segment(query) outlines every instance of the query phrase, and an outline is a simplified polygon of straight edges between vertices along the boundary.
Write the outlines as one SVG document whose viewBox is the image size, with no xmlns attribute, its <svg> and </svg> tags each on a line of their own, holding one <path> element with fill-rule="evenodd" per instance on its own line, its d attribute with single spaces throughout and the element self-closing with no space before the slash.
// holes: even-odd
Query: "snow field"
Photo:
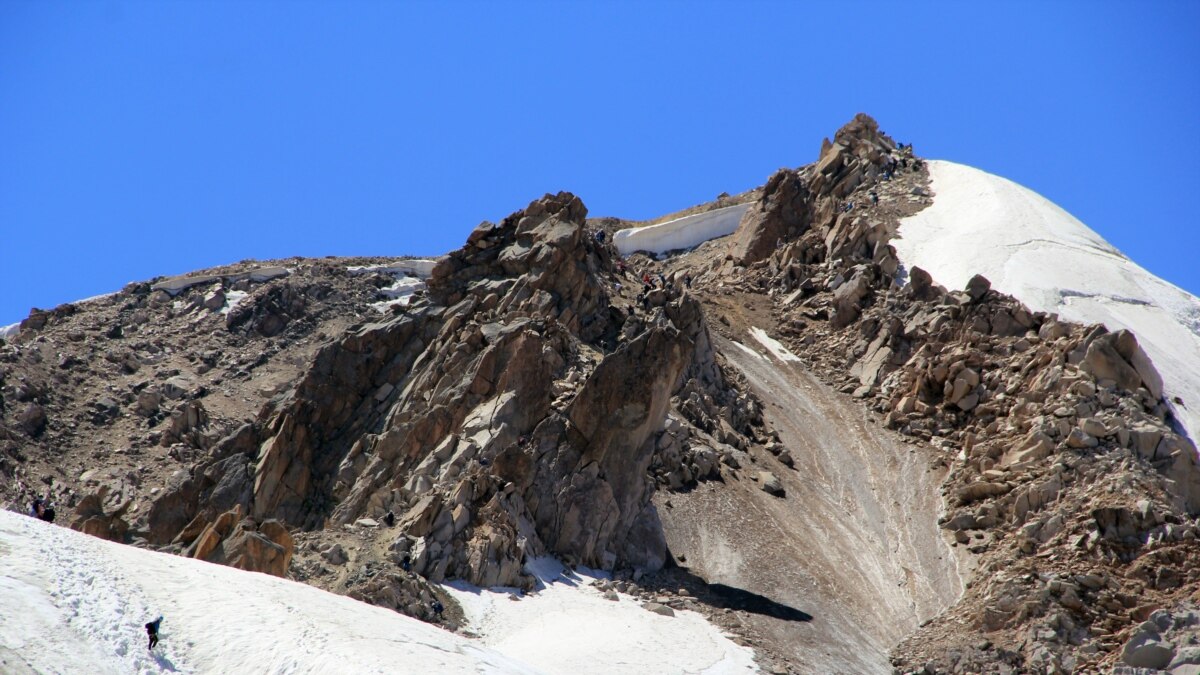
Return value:
<svg viewBox="0 0 1200 675">
<path fill-rule="evenodd" d="M 897 238 L 891 242 L 905 267 L 919 266 L 929 272 L 935 281 L 950 289 L 962 289 L 975 273 L 987 277 L 995 290 L 1014 296 L 1034 310 L 1057 313 L 1063 319 L 1084 324 L 1101 323 L 1111 330 L 1130 329 L 1162 377 L 1166 397 L 1193 443 L 1200 438 L 1200 299 L 1158 278 L 1123 255 L 1076 218 L 1038 194 L 1011 181 L 974 168 L 945 161 L 929 161 L 934 204 L 901 222 Z"/>
<path fill-rule="evenodd" d="M 0 673 L 45 673 L 423 673 L 738 673 L 754 670 L 751 651 L 735 645 L 695 613 L 680 612 L 673 620 L 648 612 L 626 597 L 614 604 L 575 579 L 538 572 L 548 580 L 541 593 L 513 602 L 503 591 L 453 590 L 457 597 L 467 597 L 467 612 L 478 621 L 483 640 L 472 640 L 390 611 L 288 580 L 108 542 L 11 512 L 0 511 Z M 160 645 L 149 653 L 144 623 L 164 615 Z"/>
</svg>

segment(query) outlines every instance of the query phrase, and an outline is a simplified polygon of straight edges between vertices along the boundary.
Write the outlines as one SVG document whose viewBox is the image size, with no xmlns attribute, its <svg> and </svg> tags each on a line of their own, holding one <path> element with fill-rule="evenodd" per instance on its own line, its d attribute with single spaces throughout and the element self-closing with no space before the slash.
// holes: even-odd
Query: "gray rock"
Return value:
<svg viewBox="0 0 1200 675">
<path fill-rule="evenodd" d="M 1139 632 L 1126 644 L 1122 652 L 1122 659 L 1126 664 L 1134 667 L 1160 669 L 1166 667 L 1172 660 L 1175 655 L 1173 644 L 1161 641 L 1156 634 L 1145 632 Z"/>
<path fill-rule="evenodd" d="M 1190 646 L 1179 649 L 1175 656 L 1171 661 L 1168 667 L 1172 669 L 1187 665 L 1193 665 L 1200 669 L 1200 647 L 1196 646 Z"/>
<path fill-rule="evenodd" d="M 348 557 L 345 551 L 341 545 L 335 543 L 324 549 L 321 554 L 326 561 L 333 565 L 342 565 L 348 561 Z"/>
<path fill-rule="evenodd" d="M 1098 444 L 1098 440 L 1094 437 L 1085 432 L 1079 428 L 1072 429 L 1066 440 L 1067 445 L 1072 448 L 1080 449 L 1087 448 L 1095 448 Z"/>
<path fill-rule="evenodd" d="M 183 398 L 192 388 L 194 383 L 190 379 L 181 376 L 177 376 L 169 379 L 161 385 L 160 390 L 163 396 L 172 399 L 176 399 Z"/>
<path fill-rule="evenodd" d="M 655 602 L 650 602 L 643 605 L 643 608 L 651 612 L 668 617 L 674 617 L 675 615 L 674 611 L 668 606 Z"/>
</svg>

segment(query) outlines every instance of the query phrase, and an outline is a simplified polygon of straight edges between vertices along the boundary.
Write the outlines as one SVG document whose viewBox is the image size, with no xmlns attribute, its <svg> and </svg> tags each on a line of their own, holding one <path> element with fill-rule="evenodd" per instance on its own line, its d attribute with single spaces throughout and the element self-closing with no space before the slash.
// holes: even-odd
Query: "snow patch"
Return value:
<svg viewBox="0 0 1200 675">
<path fill-rule="evenodd" d="M 750 333 L 754 338 L 777 358 L 782 361 L 800 362 L 802 360 L 791 352 L 779 342 L 768 335 L 760 328 L 754 327 L 750 329 Z"/>
<path fill-rule="evenodd" d="M 20 329 L 20 322 L 16 322 L 2 327 L 0 327 L 0 339 L 6 339 L 18 333 Z"/>
<path fill-rule="evenodd" d="M 1018 298 L 1035 311 L 1058 313 L 1065 320 L 1087 324 L 1101 323 L 1111 330 L 1130 329 L 1163 378 L 1167 401 L 1191 439 L 1200 440 L 1200 378 L 1195 367 L 1200 361 L 1200 299 L 1160 279 L 1132 261 L 1073 216 L 1040 195 L 1009 180 L 967 166 L 945 161 L 928 161 L 934 204 L 901 222 L 897 238 L 891 242 L 905 267 L 919 266 L 929 272 L 935 281 L 951 289 L 963 289 L 971 276 L 978 273 L 988 278 L 994 289 Z"/>
<path fill-rule="evenodd" d="M 225 305 L 220 309 L 220 314 L 227 315 L 237 307 L 245 298 L 249 296 L 249 292 L 230 290 L 225 295 Z"/>
<path fill-rule="evenodd" d="M 537 592 L 523 596 L 515 589 L 480 589 L 458 581 L 443 586 L 463 608 L 471 629 L 486 646 L 547 672 L 607 675 L 614 672 L 727 674 L 757 672 L 752 651 L 735 644 L 695 612 L 677 610 L 675 617 L 663 617 L 642 608 L 634 597 L 620 593 L 616 602 L 606 599 L 590 583 L 608 575 L 582 567 L 570 571 L 552 558 L 544 557 L 528 562 L 525 570 L 539 580 Z"/>
<path fill-rule="evenodd" d="M 706 241 L 731 234 L 736 230 L 743 214 L 751 206 L 750 202 L 687 216 L 655 225 L 621 230 L 614 234 L 613 242 L 622 257 L 638 251 L 645 251 L 659 255 L 671 250 L 690 249 Z"/>
<path fill-rule="evenodd" d="M 426 259 L 412 259 L 383 264 L 346 267 L 351 274 L 362 274 L 375 273 L 395 276 L 395 282 L 379 291 L 388 300 L 372 303 L 370 306 L 380 313 L 390 312 L 395 306 L 407 306 L 410 302 L 413 294 L 426 288 L 425 280 L 429 277 L 437 261 Z"/>
<path fill-rule="evenodd" d="M 736 341 L 731 341 L 734 345 L 749 355 L 758 359 L 769 362 L 769 359 L 743 343 Z"/>
</svg>

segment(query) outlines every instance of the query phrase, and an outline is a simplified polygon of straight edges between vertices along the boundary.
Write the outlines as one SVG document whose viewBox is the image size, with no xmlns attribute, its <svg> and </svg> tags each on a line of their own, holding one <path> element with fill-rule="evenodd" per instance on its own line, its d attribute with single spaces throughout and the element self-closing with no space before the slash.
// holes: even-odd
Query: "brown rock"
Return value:
<svg viewBox="0 0 1200 675">
<path fill-rule="evenodd" d="M 810 195 L 807 187 L 797 171 L 782 168 L 768 180 L 760 200 L 745 213 L 731 240 L 731 253 L 740 264 L 749 265 L 765 258 L 775 251 L 779 240 L 789 241 L 801 236 L 806 232 L 812 219 Z"/>
</svg>

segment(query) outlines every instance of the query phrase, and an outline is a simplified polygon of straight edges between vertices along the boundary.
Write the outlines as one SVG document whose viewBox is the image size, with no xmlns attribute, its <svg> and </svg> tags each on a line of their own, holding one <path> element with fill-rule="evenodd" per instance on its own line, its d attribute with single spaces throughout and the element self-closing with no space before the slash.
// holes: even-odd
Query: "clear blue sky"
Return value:
<svg viewBox="0 0 1200 675">
<path fill-rule="evenodd" d="M 455 248 L 481 219 L 497 220 L 547 191 L 573 190 L 596 215 L 647 218 L 762 183 L 776 168 L 814 162 L 822 138 L 862 110 L 923 156 L 960 161 L 1015 180 L 1059 203 L 1153 273 L 1200 294 L 1200 232 L 1200 2 L 843 2 L 629 3 L 118 2 L 7 2 L 0 8 L 0 325 L 23 319 L 31 306 L 45 307 L 121 288 L 125 283 L 237 261 L 291 256 L 437 254 Z"/>
</svg>

